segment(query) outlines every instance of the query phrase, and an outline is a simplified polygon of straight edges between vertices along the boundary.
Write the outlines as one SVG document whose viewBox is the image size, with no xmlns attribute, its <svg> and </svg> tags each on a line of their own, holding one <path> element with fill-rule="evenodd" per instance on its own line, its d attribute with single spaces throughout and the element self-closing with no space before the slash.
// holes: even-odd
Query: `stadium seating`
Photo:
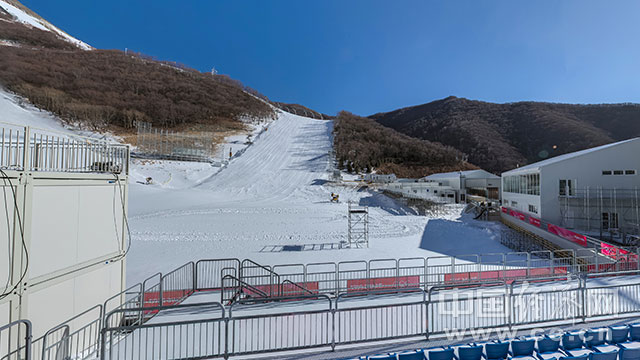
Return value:
<svg viewBox="0 0 640 360">
<path fill-rule="evenodd" d="M 472 343 L 448 347 L 438 347 L 371 356 L 364 356 L 353 360 L 640 360 L 640 322 L 627 325 L 616 325 L 603 328 L 597 328 L 567 331 L 561 334 L 548 334 L 536 337 L 521 337 L 505 341 L 496 340 L 483 343 Z"/>
</svg>

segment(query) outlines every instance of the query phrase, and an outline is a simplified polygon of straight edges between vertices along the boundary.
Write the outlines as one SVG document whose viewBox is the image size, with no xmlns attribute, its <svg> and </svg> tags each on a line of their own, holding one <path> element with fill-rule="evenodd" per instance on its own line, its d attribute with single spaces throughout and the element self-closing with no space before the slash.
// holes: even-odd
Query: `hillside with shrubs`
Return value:
<svg viewBox="0 0 640 360">
<path fill-rule="evenodd" d="M 453 97 L 448 98 L 421 105 L 399 109 L 391 112 L 375 114 L 370 116 L 381 124 L 412 137 L 441 143 L 453 147 L 469 156 L 468 161 L 492 172 L 498 173 L 554 156 L 630 138 L 640 136 L 640 104 L 630 104 L 578 105 L 536 102 L 523 102 L 500 104 L 476 101 Z"/>
<path fill-rule="evenodd" d="M 82 50 L 51 32 L 27 26 L 14 20 L 10 15 L 0 9 L 0 39 L 5 43 L 0 46 L 0 86 L 26 98 L 34 105 L 57 115 L 63 120 L 76 123 L 95 129 L 109 127 L 132 128 L 135 121 L 149 122 L 158 127 L 177 127 L 198 124 L 237 128 L 239 118 L 263 118 L 275 115 L 272 108 L 262 100 L 247 93 L 259 94 L 227 76 L 200 72 L 177 63 L 158 61 L 145 55 L 114 50 Z"/>
<path fill-rule="evenodd" d="M 409 177 L 416 178 L 425 176 L 435 172 L 439 172 L 474 169 L 476 167 L 464 161 L 464 154 L 452 147 L 429 141 L 413 138 L 381 125 L 370 119 L 357 116 L 342 110 L 334 120 L 334 147 L 339 167 L 350 172 L 361 172 L 394 173 L 400 177 Z"/>
</svg>

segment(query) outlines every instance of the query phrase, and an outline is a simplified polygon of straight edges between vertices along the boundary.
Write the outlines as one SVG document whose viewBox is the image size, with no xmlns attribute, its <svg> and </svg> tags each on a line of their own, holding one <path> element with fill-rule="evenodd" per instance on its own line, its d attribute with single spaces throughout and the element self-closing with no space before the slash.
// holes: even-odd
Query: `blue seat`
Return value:
<svg viewBox="0 0 640 360">
<path fill-rule="evenodd" d="M 589 359 L 589 355 L 582 355 L 580 356 L 572 356 L 562 357 L 558 360 L 587 360 Z"/>
<path fill-rule="evenodd" d="M 584 347 L 584 343 L 580 333 L 578 332 L 567 332 L 562 335 L 562 349 L 566 351 L 571 350 L 577 349 L 581 349 Z"/>
<path fill-rule="evenodd" d="M 425 356 L 423 351 L 421 350 L 416 350 L 414 351 L 408 351 L 397 354 L 398 359 L 401 360 L 425 360 Z"/>
<path fill-rule="evenodd" d="M 483 353 L 483 347 L 479 345 L 463 345 L 457 347 L 458 353 L 458 360 L 481 360 Z"/>
<path fill-rule="evenodd" d="M 386 355 L 382 355 L 370 356 L 366 359 L 371 360 L 395 360 L 397 359 L 396 355 L 392 354 L 388 354 Z"/>
<path fill-rule="evenodd" d="M 485 351 L 485 357 L 488 359 L 506 359 L 509 354 L 509 342 L 493 342 L 491 343 L 487 343 L 484 345 Z"/>
<path fill-rule="evenodd" d="M 590 356 L 588 355 L 594 351 L 583 346 L 585 345 L 582 337 L 582 333 L 577 331 L 566 332 L 566 333 L 562 335 L 562 349 L 569 357 L 573 357 Z"/>
<path fill-rule="evenodd" d="M 511 341 L 511 354 L 513 358 L 519 358 L 528 357 L 533 358 L 534 354 L 535 344 L 535 339 L 516 339 Z"/>
<path fill-rule="evenodd" d="M 606 341 L 607 330 L 604 328 L 597 329 L 590 329 L 585 332 L 584 339 L 586 347 L 591 348 L 598 347 L 596 346 L 604 345 Z"/>
<path fill-rule="evenodd" d="M 624 325 L 616 325 L 614 326 L 609 326 L 610 336 L 609 342 L 613 344 L 617 344 L 625 342 L 628 340 L 629 328 L 628 326 Z"/>
<path fill-rule="evenodd" d="M 640 360 L 640 348 L 628 348 L 624 346 L 621 346 L 621 348 L 619 358 L 621 360 Z"/>
<path fill-rule="evenodd" d="M 454 358 L 454 349 L 452 348 L 446 348 L 444 349 L 438 349 L 432 350 L 434 349 L 423 350 L 428 353 L 427 354 L 427 358 L 430 360 L 453 360 Z"/>
<path fill-rule="evenodd" d="M 618 351 L 611 351 L 609 352 L 594 352 L 589 355 L 589 360 L 617 360 L 618 355 Z"/>
<path fill-rule="evenodd" d="M 539 359 L 544 360 L 557 360 L 561 357 L 565 357 L 568 355 L 560 350 L 560 336 L 551 337 L 546 335 L 537 340 L 537 354 Z"/>
<path fill-rule="evenodd" d="M 640 341 L 640 323 L 629 324 L 629 337 L 630 337 L 632 341 Z"/>
</svg>

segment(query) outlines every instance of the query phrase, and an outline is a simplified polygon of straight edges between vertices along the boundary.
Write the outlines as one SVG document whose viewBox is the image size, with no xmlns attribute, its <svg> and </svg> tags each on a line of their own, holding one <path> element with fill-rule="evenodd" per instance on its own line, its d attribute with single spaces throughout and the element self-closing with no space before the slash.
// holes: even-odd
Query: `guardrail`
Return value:
<svg viewBox="0 0 640 360">
<path fill-rule="evenodd" d="M 133 327 L 144 324 L 158 313 L 157 307 L 177 304 L 196 291 L 222 290 L 224 275 L 242 274 L 256 283 L 254 294 L 259 298 L 260 292 L 265 293 L 268 301 L 280 301 L 273 299 L 284 295 L 293 295 L 297 298 L 323 295 L 337 297 L 343 294 L 386 294 L 415 288 L 419 288 L 439 294 L 457 286 L 471 286 L 499 282 L 519 284 L 523 281 L 549 281 L 549 276 L 559 279 L 565 279 L 576 274 L 586 274 L 589 279 L 607 276 L 639 274 L 637 249 L 630 248 L 626 254 L 620 254 L 616 262 L 589 264 L 583 258 L 597 262 L 604 256 L 593 249 L 580 255 L 575 250 L 563 250 L 558 257 L 554 252 L 487 254 L 453 257 L 446 256 L 422 258 L 384 259 L 350 262 L 298 264 L 264 266 L 249 260 L 229 259 L 204 259 L 196 263 L 190 262 L 167 274 L 157 273 L 145 280 L 106 300 L 102 307 L 101 326 L 111 328 L 123 326 Z M 96 329 L 94 320 L 76 328 L 69 326 L 69 334 L 46 341 L 49 345 L 59 343 L 61 339 L 72 337 L 82 338 L 78 331 L 90 332 Z M 430 307 L 447 306 L 452 302 L 445 300 L 432 300 Z M 429 317 L 432 336 L 437 334 L 438 325 L 434 317 Z M 591 310 L 584 313 L 583 317 L 597 316 L 605 310 L 595 311 L 592 304 Z M 96 337 L 87 337 L 85 349 L 95 347 Z M 51 334 L 64 333 L 66 328 L 57 327 L 51 330 Z M 596 296 L 595 290 L 588 290 L 589 295 L 582 295 L 582 299 Z M 119 311 L 107 320 L 106 314 L 113 310 Z M 636 311 L 634 306 L 624 309 L 625 313 Z M 378 305 L 378 311 L 393 311 Z M 344 332 L 342 341 L 351 342 Z M 42 345 L 37 345 L 38 353 L 42 352 Z M 483 297 L 475 302 L 490 301 Z M 355 310 L 344 311 L 345 316 Z M 436 311 L 427 309 L 425 314 Z M 84 352 L 71 350 L 79 355 Z M 144 307 L 143 313 L 137 310 Z"/>
<path fill-rule="evenodd" d="M 91 173 L 129 173 L 128 165 L 130 153 L 128 145 L 114 144 L 101 139 L 90 138 L 57 131 L 6 123 L 0 123 L 0 168 L 21 171 Z"/>
<path fill-rule="evenodd" d="M 28 320 L 19 320 L 0 327 L 0 358 L 8 360 L 19 360 L 23 359 L 27 360 L 31 360 L 32 350 L 32 323 Z"/>
<path fill-rule="evenodd" d="M 593 281 L 586 277 L 564 276 L 537 279 L 537 283 L 513 282 L 476 283 L 474 288 L 445 285 L 433 287 L 428 291 L 418 288 L 359 293 L 343 293 L 333 299 L 325 295 L 314 295 L 284 298 L 252 299 L 235 303 L 229 307 L 225 317 L 223 305 L 216 303 L 181 305 L 159 308 L 163 317 L 151 325 L 105 328 L 103 334 L 119 333 L 120 338 L 112 344 L 104 342 L 103 359 L 144 359 L 159 358 L 164 354 L 182 358 L 227 358 L 234 356 L 317 348 L 333 349 L 341 345 L 420 337 L 428 338 L 455 336 L 462 334 L 472 335 L 474 331 L 489 337 L 492 331 L 545 327 L 556 325 L 581 323 L 606 317 L 610 319 L 636 317 L 640 312 L 640 282 L 602 286 L 591 286 Z M 175 316 L 180 316 L 178 321 L 166 321 Z M 203 311 L 206 306 L 213 307 L 213 311 Z M 135 311 L 144 312 L 150 308 L 140 308 Z M 111 316 L 122 310 L 116 310 L 107 316 Z"/>
</svg>

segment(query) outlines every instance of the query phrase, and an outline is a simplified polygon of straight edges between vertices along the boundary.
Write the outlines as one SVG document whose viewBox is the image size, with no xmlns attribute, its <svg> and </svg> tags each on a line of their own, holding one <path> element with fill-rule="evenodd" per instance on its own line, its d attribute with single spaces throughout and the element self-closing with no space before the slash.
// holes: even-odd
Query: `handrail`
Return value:
<svg viewBox="0 0 640 360">
<path fill-rule="evenodd" d="M 270 274 L 270 278 L 271 277 L 275 277 L 275 281 L 274 283 L 273 278 L 270 279 L 270 286 L 273 286 L 274 284 L 280 284 L 280 275 L 278 274 L 269 267 L 259 264 L 256 262 L 252 260 L 248 259 L 245 259 L 241 262 L 240 267 L 240 279 L 244 279 L 244 273 L 243 269 L 245 268 L 245 262 L 248 262 L 258 268 L 260 268 L 266 271 Z"/>
<path fill-rule="evenodd" d="M 314 295 L 314 293 L 306 288 L 302 286 L 287 279 L 285 279 L 280 285 L 279 295 L 283 295 L 283 292 L 284 284 L 290 284 L 297 288 L 298 288 L 309 294 Z"/>
<path fill-rule="evenodd" d="M 222 277 L 221 290 L 221 300 L 225 302 L 224 296 L 226 287 L 225 284 L 225 279 L 230 279 L 236 282 L 239 286 L 235 286 L 232 288 L 240 288 L 236 293 L 228 302 L 233 303 L 234 299 L 241 294 L 244 287 L 258 294 L 260 297 L 267 298 L 270 296 L 263 291 L 254 287 L 251 285 L 231 275 L 226 275 Z"/>
</svg>

